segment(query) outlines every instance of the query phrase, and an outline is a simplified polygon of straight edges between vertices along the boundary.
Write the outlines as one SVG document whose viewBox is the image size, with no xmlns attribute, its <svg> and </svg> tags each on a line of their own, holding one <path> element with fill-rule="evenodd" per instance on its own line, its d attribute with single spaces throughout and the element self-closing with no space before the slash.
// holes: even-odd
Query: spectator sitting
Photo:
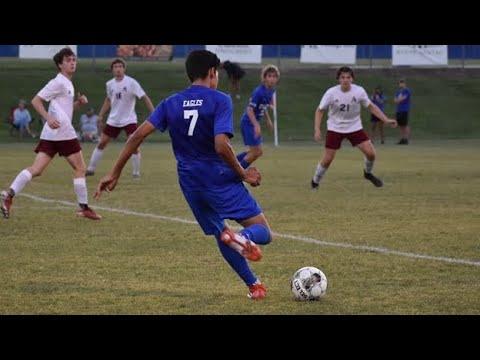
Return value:
<svg viewBox="0 0 480 360">
<path fill-rule="evenodd" d="M 32 138 L 35 138 L 36 136 L 31 130 L 29 125 L 32 120 L 31 116 L 29 112 L 26 108 L 26 103 L 24 100 L 20 100 L 18 106 L 13 113 L 13 125 L 18 129 L 20 133 L 20 137 L 24 137 L 23 136 L 25 129 Z"/>
<path fill-rule="evenodd" d="M 98 142 L 98 117 L 95 113 L 93 108 L 89 108 L 86 113 L 81 116 L 80 121 L 81 126 L 80 135 L 80 140 L 83 142 L 87 141 L 94 142 Z"/>
</svg>

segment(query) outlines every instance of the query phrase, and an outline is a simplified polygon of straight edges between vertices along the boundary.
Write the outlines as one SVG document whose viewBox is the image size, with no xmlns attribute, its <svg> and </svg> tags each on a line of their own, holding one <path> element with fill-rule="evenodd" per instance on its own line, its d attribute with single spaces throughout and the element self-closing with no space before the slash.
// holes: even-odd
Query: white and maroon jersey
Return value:
<svg viewBox="0 0 480 360">
<path fill-rule="evenodd" d="M 334 131 L 340 133 L 350 133 L 363 129 L 360 115 L 361 113 L 361 106 L 368 107 L 371 102 L 366 92 L 363 87 L 352 84 L 350 90 L 346 92 L 342 91 L 340 85 L 335 86 L 327 90 L 322 99 L 319 105 L 320 110 L 328 110 L 327 130 Z"/>
<path fill-rule="evenodd" d="M 46 86 L 40 90 L 40 92 L 36 95 L 49 103 L 48 113 L 59 121 L 60 127 L 56 129 L 52 129 L 46 121 L 45 123 L 39 139 L 54 141 L 70 140 L 78 137 L 72 124 L 72 120 L 74 103 L 74 88 L 71 80 L 62 74 L 60 72 L 54 79 L 50 80 Z"/>
<path fill-rule="evenodd" d="M 114 78 L 106 83 L 106 91 L 111 103 L 111 108 L 107 123 L 108 125 L 116 127 L 123 127 L 129 124 L 137 123 L 137 116 L 135 112 L 136 98 L 141 98 L 146 95 L 144 91 L 136 80 L 130 77 L 125 75 L 122 80 L 118 81 Z"/>
</svg>

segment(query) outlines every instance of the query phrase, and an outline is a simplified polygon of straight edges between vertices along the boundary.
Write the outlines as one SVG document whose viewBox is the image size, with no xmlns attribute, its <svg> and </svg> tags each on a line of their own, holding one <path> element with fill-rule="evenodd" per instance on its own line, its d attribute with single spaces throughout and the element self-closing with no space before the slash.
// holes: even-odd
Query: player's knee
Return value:
<svg viewBox="0 0 480 360">
<path fill-rule="evenodd" d="M 104 150 L 107 145 L 108 142 L 104 141 L 100 141 L 98 145 L 97 146 L 98 149 L 100 150 Z"/>
<path fill-rule="evenodd" d="M 369 152 L 366 154 L 366 158 L 370 161 L 374 161 L 376 157 L 376 156 L 375 152 Z"/>
</svg>

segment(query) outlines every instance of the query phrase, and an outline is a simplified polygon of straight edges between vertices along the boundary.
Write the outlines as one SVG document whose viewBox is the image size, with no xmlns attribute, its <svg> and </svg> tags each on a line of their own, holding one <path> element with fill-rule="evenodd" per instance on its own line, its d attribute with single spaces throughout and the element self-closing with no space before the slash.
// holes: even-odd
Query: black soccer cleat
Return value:
<svg viewBox="0 0 480 360">
<path fill-rule="evenodd" d="M 373 175 L 374 174 L 368 173 L 364 170 L 364 178 L 370 181 L 377 187 L 382 187 L 383 185 L 383 184 L 382 180 Z"/>
<path fill-rule="evenodd" d="M 312 190 L 317 190 L 319 186 L 319 183 L 315 183 L 312 178 L 311 182 L 311 186 Z"/>
</svg>

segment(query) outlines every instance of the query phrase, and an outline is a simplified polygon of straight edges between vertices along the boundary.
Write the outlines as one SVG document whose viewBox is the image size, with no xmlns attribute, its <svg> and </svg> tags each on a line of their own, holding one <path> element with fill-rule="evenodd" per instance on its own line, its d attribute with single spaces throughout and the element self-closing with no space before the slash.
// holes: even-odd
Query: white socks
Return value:
<svg viewBox="0 0 480 360">
<path fill-rule="evenodd" d="M 371 173 L 374 165 L 374 161 L 371 161 L 366 158 L 365 159 L 365 172 L 367 173 Z"/>
<path fill-rule="evenodd" d="M 328 168 L 325 168 L 319 163 L 316 169 L 315 173 L 313 177 L 313 181 L 318 184 L 324 175 Z"/>
<path fill-rule="evenodd" d="M 77 196 L 77 200 L 79 204 L 82 204 L 87 205 L 88 203 L 88 197 L 87 190 L 86 181 L 85 177 L 81 178 L 75 178 L 73 181 L 74 186 L 74 190 Z"/>
<path fill-rule="evenodd" d="M 139 152 L 136 154 L 132 154 L 131 159 L 132 161 L 133 175 L 140 175 L 140 169 L 141 153 Z"/>
<path fill-rule="evenodd" d="M 103 150 L 98 149 L 98 147 L 96 147 L 91 157 L 90 162 L 87 169 L 89 171 L 95 171 L 96 168 L 98 163 L 101 159 L 103 155 Z"/>
<path fill-rule="evenodd" d="M 28 170 L 24 169 L 17 176 L 13 182 L 10 187 L 14 192 L 16 194 L 20 193 L 26 185 L 27 183 L 31 181 L 32 177 L 32 175 Z"/>
</svg>

